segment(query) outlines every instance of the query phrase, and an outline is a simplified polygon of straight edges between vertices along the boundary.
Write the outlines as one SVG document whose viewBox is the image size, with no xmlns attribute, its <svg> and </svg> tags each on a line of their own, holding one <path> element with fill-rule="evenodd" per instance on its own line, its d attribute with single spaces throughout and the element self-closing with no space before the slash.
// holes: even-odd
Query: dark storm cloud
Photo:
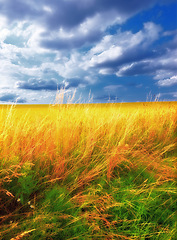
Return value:
<svg viewBox="0 0 177 240">
<path fill-rule="evenodd" d="M 4 15 L 11 21 L 17 20 L 21 20 L 30 19 L 38 17 L 41 11 L 39 11 L 33 7 L 35 6 L 34 3 L 33 4 L 29 4 L 30 1 L 15 0 L 3 0 L 5 1 L 0 1 L 0 13 Z M 34 1 L 31 1 L 32 2 Z"/>
<path fill-rule="evenodd" d="M 171 62 L 165 65 L 159 62 L 151 62 L 153 61 L 146 62 L 142 61 L 142 62 L 135 63 L 133 64 L 128 68 L 124 70 L 120 71 L 120 75 L 123 76 L 128 76 L 145 75 L 154 75 L 158 72 L 157 71 L 161 70 L 165 71 L 166 70 L 169 72 L 173 73 L 174 75 L 177 74 L 177 70 L 175 62 Z"/>
<path fill-rule="evenodd" d="M 15 102 L 20 103 L 24 103 L 27 101 L 23 98 L 17 96 L 19 95 L 11 93 L 10 93 L 6 93 L 4 94 L 0 97 L 0 101 L 3 102 Z"/>
<path fill-rule="evenodd" d="M 112 11 L 117 12 L 117 15 L 121 18 L 122 16 L 131 14 L 135 11 L 137 11 L 137 7 L 141 8 L 142 6 L 137 5 L 137 1 L 135 0 L 128 4 L 131 6 L 128 9 L 124 1 L 117 1 L 99 0 L 95 1 L 91 0 L 87 1 L 86 0 L 81 2 L 77 1 L 60 1 L 59 5 L 57 1 L 46 1 L 47 7 L 48 5 L 53 13 L 48 15 L 43 21 L 49 30 L 56 30 L 62 27 L 66 32 L 72 29 L 74 29 L 72 33 L 74 35 L 68 38 L 59 36 L 55 37 L 54 35 L 50 36 L 49 32 L 47 31 L 43 34 L 43 38 L 41 41 L 41 46 L 49 49 L 53 49 L 57 50 L 79 48 L 84 45 L 88 43 L 93 43 L 100 40 L 103 35 L 103 30 L 98 27 L 94 28 L 99 24 L 95 21 L 94 25 L 91 29 L 87 29 L 87 33 L 79 32 L 77 28 L 82 23 L 90 18 L 95 16 L 98 12 L 102 16 L 104 16 L 103 21 L 107 19 L 111 19 L 111 13 L 106 15 L 107 12 Z M 112 22 L 116 16 L 116 15 L 112 16 Z"/>
<path fill-rule="evenodd" d="M 157 3 L 162 4 L 167 4 L 177 1 L 175 0 L 140 0 L 142 1 L 136 0 L 84 0 L 80 1 L 76 0 L 38 0 L 37 2 L 34 0 L 1 0 L 0 5 L 1 13 L 7 16 L 10 20 L 18 19 L 29 18 L 33 19 L 35 17 L 37 18 L 42 16 L 45 19 L 45 23 L 51 28 L 58 28 L 59 26 L 68 27 L 70 28 L 79 24 L 85 20 L 85 19 L 94 15 L 98 12 L 103 12 L 111 10 L 114 10 L 120 13 L 128 16 L 136 13 L 137 12 L 150 7 Z M 52 11 L 50 15 L 50 11 L 46 13 L 44 6 L 49 7 Z"/>
<path fill-rule="evenodd" d="M 83 1 L 73 0 L 68 1 L 60 0 L 61 1 L 55 0 L 43 0 L 45 1 L 40 1 L 40 3 L 50 7 L 52 14 L 46 14 L 44 18 L 45 22 L 49 29 L 56 29 L 60 27 L 68 28 L 69 29 L 79 25 L 81 23 L 87 18 L 94 16 L 97 13 L 102 13 L 113 10 L 117 12 L 120 16 L 124 16 L 128 17 L 142 10 L 143 9 L 148 8 L 152 6 L 157 2 L 162 3 L 166 1 L 160 0 L 148 0 L 150 1 L 142 0 L 143 1 L 135 0 L 106 0 L 81 0 Z"/>
<path fill-rule="evenodd" d="M 105 21 L 109 18 L 113 23 L 116 17 L 120 17 L 120 23 L 125 20 L 132 16 L 138 12 L 144 9 L 148 9 L 157 3 L 162 4 L 167 2 L 166 0 L 162 1 L 163 0 L 141 0 L 143 1 L 135 0 L 89 0 L 84 0 L 80 1 L 76 0 L 38 0 L 37 2 L 34 0 L 0 0 L 0 13 L 6 16 L 9 21 L 20 20 L 30 20 L 44 27 L 43 36 L 41 33 L 41 46 L 50 49 L 67 49 L 78 48 L 82 46 L 86 43 L 92 43 L 99 40 L 103 34 L 103 30 L 98 27 L 96 29 L 89 29 L 88 33 L 83 35 L 79 33 L 77 35 L 77 28 L 85 21 L 99 14 Z M 54 35 L 52 33 L 61 28 L 63 28 L 67 32 L 71 30 L 76 31 L 75 36 L 70 38 L 61 38 Z M 95 22 L 95 26 L 98 24 Z M 114 12 L 113 17 L 112 12 Z"/>
<path fill-rule="evenodd" d="M 101 39 L 102 35 L 101 31 L 97 30 L 99 31 L 93 31 L 87 35 L 78 35 L 73 37 L 69 39 L 62 38 L 46 39 L 41 41 L 41 45 L 42 47 L 56 50 L 69 49 L 79 48 L 80 47 L 88 43 L 93 43 Z"/>
<path fill-rule="evenodd" d="M 20 89 L 22 89 L 38 91 L 42 90 L 55 91 L 58 89 L 56 88 L 60 89 L 63 85 L 61 84 L 57 84 L 57 81 L 55 80 L 48 80 L 34 79 L 30 79 L 26 82 L 24 81 L 20 81 L 16 82 L 16 87 Z"/>
<path fill-rule="evenodd" d="M 124 0 L 81 0 L 83 1 L 73 0 L 67 1 L 63 0 L 57 1 L 59 0 L 38 0 L 37 3 L 33 0 L 29 0 L 25 1 L 21 0 L 5 0 L 0 2 L 1 13 L 7 16 L 11 20 L 24 19 L 29 18 L 33 19 L 34 17 L 38 19 L 39 17 L 43 17 L 43 22 L 47 25 L 49 29 L 55 29 L 60 27 L 71 28 L 78 25 L 82 22 L 88 17 L 92 17 L 95 13 L 108 11 L 113 9 L 117 11 L 127 15 L 135 13 L 140 10 L 149 7 L 158 0 L 141 1 L 137 0 L 128 1 Z M 50 12 L 46 12 L 44 6 L 46 6 L 52 11 L 52 15 Z"/>
<path fill-rule="evenodd" d="M 161 55 L 165 53 L 165 50 L 157 51 L 152 50 L 154 49 L 149 49 L 152 47 L 146 48 L 148 49 L 143 49 L 139 46 L 136 46 L 131 49 L 127 49 L 122 56 L 117 58 L 118 59 L 103 61 L 105 62 L 96 65 L 96 67 L 113 68 L 117 67 L 121 67 L 124 64 L 132 63 L 134 62 L 138 62 L 142 60 L 145 61 L 145 60 L 157 58 L 159 56 L 163 56 Z"/>
<path fill-rule="evenodd" d="M 76 88 L 80 85 L 82 84 L 83 86 L 83 84 L 86 85 L 88 84 L 86 81 L 80 78 L 69 78 L 71 79 L 66 79 L 67 84 L 65 88 L 66 89 L 72 88 Z"/>
<path fill-rule="evenodd" d="M 51 30 L 57 30 L 62 27 L 66 32 L 72 29 L 74 34 L 74 36 L 70 38 L 62 38 L 59 36 L 55 37 L 53 34 L 51 37 L 48 31 L 45 32 L 41 41 L 41 46 L 49 49 L 53 49 L 57 50 L 66 49 L 79 48 L 88 43 L 93 43 L 100 40 L 104 34 L 103 30 L 99 24 L 95 21 L 94 25 L 99 27 L 93 28 L 88 30 L 87 34 L 81 32 L 77 32 L 78 27 L 85 21 L 99 14 L 102 18 L 102 22 L 104 22 L 106 27 L 106 21 L 112 24 L 117 16 L 120 18 L 119 23 L 123 22 L 125 20 L 143 9 L 149 8 L 150 7 L 157 2 L 161 2 L 157 0 L 142 1 L 136 0 L 129 1 L 123 0 L 111 0 L 113 1 L 105 0 L 83 0 L 82 2 L 78 1 L 60 1 L 60 5 L 57 0 L 51 1 L 46 1 L 46 5 L 50 7 L 52 13 L 45 16 L 43 21 L 48 30 L 52 32 Z M 89 27 L 86 24 L 85 28 Z"/>
<path fill-rule="evenodd" d="M 108 11 L 113 9 L 116 11 L 121 12 L 121 14 L 131 14 L 143 8 L 151 5 L 154 1 L 154 0 L 145 1 L 141 1 L 137 0 L 128 1 L 128 5 L 126 0 L 111 0 L 113 1 L 105 0 L 89 0 L 77 1 L 79 0 L 71 1 L 65 1 L 61 0 L 60 3 L 58 0 L 54 0 L 52 1 L 46 0 L 45 3 L 46 5 L 51 7 L 51 10 L 53 10 L 53 14 L 49 15 L 46 19 L 46 23 L 50 29 L 55 29 L 61 27 L 68 28 L 72 28 L 78 25 L 83 22 L 86 18 L 94 16 L 97 13 Z"/>
<path fill-rule="evenodd" d="M 49 29 L 56 29 L 60 27 L 69 28 L 76 26 L 82 22 L 83 22 L 85 18 L 90 16 L 93 15 L 96 10 L 94 8 L 94 1 L 90 0 L 90 4 L 89 1 L 69 1 L 59 0 L 61 1 L 55 0 L 52 1 L 48 0 L 44 0 L 45 4 L 52 10 L 52 14 L 48 14 L 44 19 L 45 22 Z"/>
<path fill-rule="evenodd" d="M 49 91 L 55 91 L 58 89 L 65 88 L 63 89 L 76 88 L 81 84 L 87 83 L 85 81 L 79 78 L 71 78 L 69 79 L 65 79 L 65 82 L 67 83 L 57 83 L 57 80 L 49 80 L 33 79 L 29 79 L 29 80 L 25 82 L 26 81 L 20 81 L 16 82 L 16 88 L 29 90 L 38 91 L 44 90 Z"/>
<path fill-rule="evenodd" d="M 16 94 L 8 93 L 6 94 L 5 94 L 0 97 L 0 101 L 5 102 L 12 102 L 16 101 L 17 97 L 17 95 Z"/>
</svg>

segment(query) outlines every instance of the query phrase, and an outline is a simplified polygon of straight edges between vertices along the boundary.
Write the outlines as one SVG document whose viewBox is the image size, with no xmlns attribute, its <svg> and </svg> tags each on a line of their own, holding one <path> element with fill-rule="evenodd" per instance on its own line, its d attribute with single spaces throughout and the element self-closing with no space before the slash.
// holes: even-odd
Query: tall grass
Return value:
<svg viewBox="0 0 177 240">
<path fill-rule="evenodd" d="M 177 102 L 155 103 L 113 104 L 87 104 L 23 105 L 11 106 L 1 105 L 0 110 L 0 239 L 117 239 L 176 239 L 176 170 L 177 148 Z"/>
</svg>

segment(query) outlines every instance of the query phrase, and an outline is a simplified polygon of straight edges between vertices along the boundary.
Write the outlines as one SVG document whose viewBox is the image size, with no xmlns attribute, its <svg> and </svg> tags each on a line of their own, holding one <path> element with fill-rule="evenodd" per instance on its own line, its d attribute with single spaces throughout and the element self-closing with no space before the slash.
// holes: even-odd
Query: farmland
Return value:
<svg viewBox="0 0 177 240">
<path fill-rule="evenodd" d="M 177 143 L 177 102 L 149 102 L 144 103 L 88 104 L 24 105 L 0 105 L 0 238 L 5 240 L 14 239 L 127 239 L 176 239 L 176 177 Z"/>
</svg>

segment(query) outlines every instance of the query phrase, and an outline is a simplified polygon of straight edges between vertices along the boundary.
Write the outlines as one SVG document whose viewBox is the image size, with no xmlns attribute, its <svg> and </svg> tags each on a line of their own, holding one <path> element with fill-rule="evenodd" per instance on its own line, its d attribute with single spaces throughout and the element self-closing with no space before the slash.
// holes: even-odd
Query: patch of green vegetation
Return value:
<svg viewBox="0 0 177 240">
<path fill-rule="evenodd" d="M 100 175 L 100 178 L 95 179 L 80 192 L 84 196 L 85 200 L 80 206 L 73 201 L 73 197 L 77 195 L 79 190 L 74 194 L 67 190 L 65 186 L 56 183 L 48 186 L 41 194 L 36 203 L 30 203 L 35 205 L 33 210 L 24 202 L 29 199 L 29 195 L 36 190 L 37 183 L 30 177 L 31 169 L 26 169 L 26 173 L 19 178 L 16 183 L 20 186 L 24 193 L 24 200 L 23 204 L 26 208 L 20 208 L 15 212 L 19 217 L 11 218 L 19 226 L 9 231 L 6 227 L 6 233 L 3 238 L 4 240 L 9 239 L 13 236 L 17 236 L 26 232 L 27 234 L 23 239 L 35 240 L 40 239 L 106 239 L 106 236 L 124 236 L 136 239 L 165 239 L 175 239 L 176 205 L 176 195 L 174 182 L 166 182 L 160 185 L 156 184 L 154 177 L 144 170 L 140 169 L 129 171 L 122 165 L 120 169 L 115 169 L 113 178 L 108 182 L 106 175 Z M 88 220 L 88 216 L 92 217 L 93 225 Z M 26 212 L 29 212 L 29 217 L 24 217 Z M 5 224 L 3 229 L 5 231 Z"/>
<path fill-rule="evenodd" d="M 26 162 L 21 168 L 18 174 L 17 173 L 17 177 L 13 177 L 10 181 L 4 183 L 4 187 L 9 191 L 20 201 L 22 205 L 28 203 L 26 202 L 30 201 L 30 197 L 38 188 L 38 183 L 39 179 L 37 177 L 35 170 L 33 170 L 32 166 L 30 163 Z"/>
<path fill-rule="evenodd" d="M 21 232 L 28 232 L 29 229 L 34 229 L 25 239 L 51 239 L 87 239 L 86 235 L 89 236 L 89 227 L 86 223 L 84 219 L 80 215 L 80 209 L 74 206 L 75 205 L 71 202 L 71 198 L 69 192 L 63 187 L 56 185 L 52 187 L 50 186 L 42 195 L 39 202 L 35 205 L 31 205 L 32 208 L 34 208 L 30 218 L 26 219 L 21 219 L 22 216 L 15 220 L 16 223 L 18 223 L 18 229 L 12 231 L 7 233 L 3 238 L 4 240 L 9 239 L 12 234 L 17 235 Z"/>
<path fill-rule="evenodd" d="M 91 191 L 98 196 L 98 199 L 104 198 L 108 193 L 112 203 L 105 204 L 105 210 L 101 213 L 107 216 L 106 219 L 110 224 L 109 229 L 101 220 L 99 223 L 99 228 L 106 232 L 108 231 L 116 236 L 120 235 L 129 237 L 135 239 L 175 239 L 175 229 L 176 217 L 175 213 L 177 204 L 175 186 L 174 182 L 167 182 L 161 185 L 157 185 L 153 176 L 152 176 L 147 172 L 140 169 L 137 171 L 129 171 L 123 174 L 123 170 L 120 175 L 111 179 L 109 182 L 103 177 L 92 184 L 85 193 L 87 195 L 91 195 Z M 99 209 L 99 204 L 95 203 L 86 206 L 87 211 L 92 211 L 95 207 Z"/>
</svg>

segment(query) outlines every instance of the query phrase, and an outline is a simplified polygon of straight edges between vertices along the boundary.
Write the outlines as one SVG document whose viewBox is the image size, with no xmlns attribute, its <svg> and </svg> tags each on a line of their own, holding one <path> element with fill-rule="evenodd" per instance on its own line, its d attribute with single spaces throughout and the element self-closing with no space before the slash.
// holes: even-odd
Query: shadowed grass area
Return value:
<svg viewBox="0 0 177 240">
<path fill-rule="evenodd" d="M 40 106 L 36 105 L 32 106 L 1 106 L 0 111 L 0 239 L 119 239 L 176 239 L 176 188 L 177 130 L 177 102 L 161 103 L 112 104 L 100 104 Z"/>
</svg>

